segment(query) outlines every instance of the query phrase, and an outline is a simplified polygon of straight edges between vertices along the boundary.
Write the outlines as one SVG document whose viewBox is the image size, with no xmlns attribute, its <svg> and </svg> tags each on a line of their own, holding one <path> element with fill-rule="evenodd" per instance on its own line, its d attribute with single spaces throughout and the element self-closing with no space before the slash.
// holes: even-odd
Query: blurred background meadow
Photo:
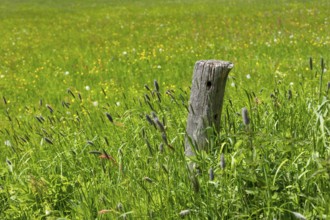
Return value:
<svg viewBox="0 0 330 220">
<path fill-rule="evenodd" d="M 328 68 L 330 57 L 330 2 L 326 0 L 219 0 L 215 1 L 183 0 L 164 1 L 102 0 L 45 0 L 0 0 L 0 88 L 1 94 L 0 111 L 0 219 L 7 219 L 174 219 L 178 218 L 199 219 L 330 219 L 330 195 L 329 98 L 330 80 Z M 220 133 L 209 140 L 210 152 L 199 152 L 193 159 L 198 166 L 198 191 L 192 186 L 187 169 L 188 160 L 184 155 L 184 138 L 193 68 L 196 61 L 209 59 L 227 60 L 235 64 L 228 78 L 223 107 Z M 146 119 L 153 111 L 165 126 L 167 141 Z M 250 125 L 243 124 L 241 112 L 245 106 L 250 118 Z M 166 146 L 166 141 L 173 147 L 174 151 Z"/>
</svg>

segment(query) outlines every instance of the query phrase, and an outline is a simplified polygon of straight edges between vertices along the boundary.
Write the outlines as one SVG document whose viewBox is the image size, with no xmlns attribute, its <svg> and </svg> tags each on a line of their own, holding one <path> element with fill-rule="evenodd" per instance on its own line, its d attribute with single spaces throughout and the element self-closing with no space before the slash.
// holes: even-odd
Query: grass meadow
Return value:
<svg viewBox="0 0 330 220">
<path fill-rule="evenodd" d="M 330 4 L 328 0 L 202 0 L 144 1 L 121 0 L 53 0 L 0 0 L 0 156 L 0 219 L 180 219 L 330 219 L 330 82 L 328 67 L 330 58 Z M 220 133 L 209 139 L 209 152 L 197 152 L 195 157 L 187 159 L 184 154 L 184 141 L 193 68 L 196 61 L 208 59 L 228 60 L 235 64 L 227 81 L 222 113 Z M 166 129 L 167 141 L 175 150 L 170 149 L 159 131 L 145 118 L 154 112 Z M 196 185 L 192 184 L 187 165 L 191 159 L 197 164 Z M 242 108 L 249 115 L 249 125 L 242 118 Z"/>
</svg>

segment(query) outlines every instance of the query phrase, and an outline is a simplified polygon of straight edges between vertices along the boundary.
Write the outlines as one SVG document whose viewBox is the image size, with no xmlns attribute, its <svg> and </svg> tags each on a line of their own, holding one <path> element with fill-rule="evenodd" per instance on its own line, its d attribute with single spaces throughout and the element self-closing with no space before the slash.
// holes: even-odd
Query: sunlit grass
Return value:
<svg viewBox="0 0 330 220">
<path fill-rule="evenodd" d="M 330 37 L 328 10 L 330 6 L 327 1 L 230 1 L 145 1 L 141 2 L 123 1 L 0 1 L 0 82 L 1 96 L 0 109 L 0 219 L 91 219 L 138 218 L 173 219 L 184 217 L 195 219 L 328 219 L 330 214 L 329 177 L 330 173 L 329 146 L 329 77 L 328 72 Z M 184 142 L 187 111 L 194 62 L 203 59 L 219 59 L 232 61 L 235 65 L 228 79 L 223 108 L 220 135 L 209 140 L 210 152 L 200 152 L 193 158 L 200 173 L 196 178 L 199 191 L 191 181 L 184 152 Z M 165 131 L 156 128 L 146 117 L 155 114 Z M 242 117 L 242 108 L 249 116 L 249 124 Z M 159 85 L 158 93 L 154 79 Z"/>
</svg>

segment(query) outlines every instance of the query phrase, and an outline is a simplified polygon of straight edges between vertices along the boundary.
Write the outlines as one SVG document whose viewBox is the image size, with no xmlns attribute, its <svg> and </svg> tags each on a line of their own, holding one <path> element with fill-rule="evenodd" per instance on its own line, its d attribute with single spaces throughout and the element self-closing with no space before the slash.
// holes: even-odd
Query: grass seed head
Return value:
<svg viewBox="0 0 330 220">
<path fill-rule="evenodd" d="M 53 143 L 49 138 L 45 137 L 44 136 L 44 140 L 49 144 L 53 145 Z"/>
<path fill-rule="evenodd" d="M 12 162 L 8 159 L 6 159 L 6 162 L 8 166 L 12 166 Z"/>
<path fill-rule="evenodd" d="M 152 179 L 146 176 L 147 177 L 143 177 L 143 180 L 147 182 L 152 183 L 154 181 Z"/>
<path fill-rule="evenodd" d="M 12 173 L 13 172 L 13 168 L 12 163 L 9 159 L 6 159 L 6 162 L 8 166 L 9 171 Z"/>
<path fill-rule="evenodd" d="M 292 96 L 292 92 L 289 88 L 288 93 L 288 99 L 291 100 Z"/>
<path fill-rule="evenodd" d="M 164 133 L 165 132 L 165 128 L 163 124 L 161 123 L 157 117 L 153 119 L 155 120 L 154 121 L 157 127 L 160 131 Z"/>
<path fill-rule="evenodd" d="M 106 115 L 109 121 L 112 123 L 114 122 L 112 116 L 107 112 L 106 111 Z"/>
<path fill-rule="evenodd" d="M 212 167 L 209 169 L 209 177 L 210 181 L 213 181 L 214 179 L 214 171 Z"/>
<path fill-rule="evenodd" d="M 155 79 L 154 82 L 154 86 L 156 91 L 159 92 L 159 85 L 157 81 Z"/>
<path fill-rule="evenodd" d="M 321 59 L 321 72 L 324 73 L 325 69 L 324 59 L 322 57 Z"/>
<path fill-rule="evenodd" d="M 147 95 L 149 94 L 145 94 L 145 99 L 146 101 L 150 101 L 151 100 L 149 96 Z"/>
<path fill-rule="evenodd" d="M 62 102 L 62 106 L 68 108 L 70 107 L 70 103 L 63 101 Z"/>
<path fill-rule="evenodd" d="M 310 70 L 313 70 L 313 61 L 311 56 L 309 60 Z"/>
<path fill-rule="evenodd" d="M 161 96 L 159 92 L 156 93 L 158 94 L 156 94 L 159 102 L 161 102 Z"/>
<path fill-rule="evenodd" d="M 242 108 L 242 116 L 243 122 L 245 125 L 249 125 L 250 121 L 248 114 L 248 111 L 246 107 Z"/>
<path fill-rule="evenodd" d="M 99 151 L 91 151 L 88 153 L 96 155 L 100 155 L 103 154 Z"/>
<path fill-rule="evenodd" d="M 223 169 L 225 169 L 226 165 L 224 154 L 223 152 L 220 157 L 220 167 Z"/>
<path fill-rule="evenodd" d="M 157 118 L 157 117 L 156 113 L 152 111 L 151 114 L 153 118 Z"/>
<path fill-rule="evenodd" d="M 148 91 L 152 91 L 151 90 L 146 83 L 144 86 Z"/>
<path fill-rule="evenodd" d="M 42 120 L 41 116 L 35 116 L 36 119 L 41 123 L 43 123 L 43 118 Z"/>
<path fill-rule="evenodd" d="M 168 145 L 170 145 L 168 143 L 167 136 L 165 132 L 162 132 L 162 138 L 165 144 Z"/>
<path fill-rule="evenodd" d="M 101 154 L 100 153 L 99 158 L 104 159 L 106 159 L 112 161 L 112 163 L 116 165 L 117 163 L 115 159 L 111 156 L 109 155 L 105 152 L 103 153 L 105 154 Z"/>
<path fill-rule="evenodd" d="M 89 145 L 94 146 L 94 143 L 92 141 L 88 140 L 87 143 Z"/>
<path fill-rule="evenodd" d="M 49 104 L 46 104 L 46 106 L 49 110 L 51 114 L 52 112 L 53 114 L 54 110 Z"/>
<path fill-rule="evenodd" d="M 68 92 L 74 99 L 75 97 L 75 96 L 69 87 L 67 90 L 67 94 Z"/>
<path fill-rule="evenodd" d="M 159 150 L 161 154 L 162 153 L 164 152 L 164 144 L 162 142 L 159 146 Z"/>
<path fill-rule="evenodd" d="M 149 123 L 151 125 L 155 125 L 153 120 L 152 120 L 148 114 L 146 114 L 146 119 Z"/>
<path fill-rule="evenodd" d="M 107 96 L 107 95 L 103 87 L 101 87 L 102 92 L 105 97 Z"/>
</svg>

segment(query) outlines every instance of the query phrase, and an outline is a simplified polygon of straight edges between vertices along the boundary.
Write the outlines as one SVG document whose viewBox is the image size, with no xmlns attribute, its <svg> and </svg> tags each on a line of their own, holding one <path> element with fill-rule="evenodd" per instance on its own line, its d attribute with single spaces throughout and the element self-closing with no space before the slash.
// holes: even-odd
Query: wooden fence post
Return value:
<svg viewBox="0 0 330 220">
<path fill-rule="evenodd" d="M 185 155 L 189 157 L 195 155 L 193 147 L 194 146 L 196 150 L 207 150 L 207 133 L 206 129 L 213 126 L 218 134 L 220 127 L 220 122 L 223 100 L 227 78 L 230 71 L 234 66 L 231 62 L 215 60 L 202 60 L 196 62 L 194 69 L 191 91 L 187 124 L 186 130 L 187 134 L 185 140 Z"/>
</svg>

